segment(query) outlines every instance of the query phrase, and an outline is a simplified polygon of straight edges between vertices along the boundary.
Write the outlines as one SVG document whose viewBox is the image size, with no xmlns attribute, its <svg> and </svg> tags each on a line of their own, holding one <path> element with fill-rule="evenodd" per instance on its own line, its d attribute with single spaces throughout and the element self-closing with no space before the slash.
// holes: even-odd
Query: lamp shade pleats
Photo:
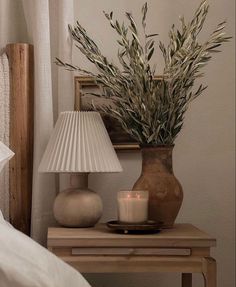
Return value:
<svg viewBox="0 0 236 287">
<path fill-rule="evenodd" d="M 64 112 L 60 114 L 40 164 L 39 169 L 40 172 L 72 173 L 73 172 L 120 172 L 122 169 L 119 161 L 101 117 L 98 112 L 80 112 L 73 111 L 69 112 Z"/>
</svg>

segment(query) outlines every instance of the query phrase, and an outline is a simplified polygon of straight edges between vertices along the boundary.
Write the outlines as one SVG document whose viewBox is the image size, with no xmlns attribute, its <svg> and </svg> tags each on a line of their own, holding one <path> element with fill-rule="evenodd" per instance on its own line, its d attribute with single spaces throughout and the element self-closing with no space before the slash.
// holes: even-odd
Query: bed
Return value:
<svg viewBox="0 0 236 287">
<path fill-rule="evenodd" d="M 46 249 L 21 232 L 17 230 L 4 220 L 0 210 L 0 287 L 63 287 L 67 286 L 74 287 L 88 287 L 90 286 L 80 273 L 62 261 Z"/>
<path fill-rule="evenodd" d="M 15 155 L 9 164 L 9 221 L 14 227 L 28 235 L 30 234 L 31 203 L 32 191 L 32 178 L 33 156 L 33 101 L 34 97 L 33 52 L 33 46 L 25 43 L 15 43 L 6 45 L 6 52 L 8 57 L 9 67 L 9 84 L 10 88 L 9 103 L 10 110 L 9 117 L 9 148 L 14 151 Z"/>
<path fill-rule="evenodd" d="M 10 160 L 9 167 L 9 222 L 4 219 L 0 209 L 0 287 L 25 287 L 29 286 L 52 287 L 62 287 L 66 286 L 75 287 L 90 287 L 89 283 L 84 279 L 82 275 L 29 237 L 30 231 L 31 206 L 32 192 L 33 148 L 34 81 L 33 69 L 33 46 L 28 44 L 17 43 L 7 45 L 6 50 L 9 63 L 10 107 L 9 120 L 9 147 L 16 155 Z"/>
</svg>

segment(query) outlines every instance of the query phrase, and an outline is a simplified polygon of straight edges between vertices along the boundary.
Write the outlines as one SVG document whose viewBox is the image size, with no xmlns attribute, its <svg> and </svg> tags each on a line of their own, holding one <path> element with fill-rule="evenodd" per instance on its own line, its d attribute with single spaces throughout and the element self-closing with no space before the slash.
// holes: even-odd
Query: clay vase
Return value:
<svg viewBox="0 0 236 287">
<path fill-rule="evenodd" d="M 137 181 L 134 185 L 132 190 L 145 190 L 149 191 L 149 220 L 154 220 L 162 223 L 162 228 L 172 228 L 181 206 L 183 199 L 183 193 L 181 185 L 174 175 L 172 167 L 172 154 L 173 146 L 160 146 L 156 147 L 141 147 L 142 155 L 142 171 L 140 176 Z"/>
</svg>

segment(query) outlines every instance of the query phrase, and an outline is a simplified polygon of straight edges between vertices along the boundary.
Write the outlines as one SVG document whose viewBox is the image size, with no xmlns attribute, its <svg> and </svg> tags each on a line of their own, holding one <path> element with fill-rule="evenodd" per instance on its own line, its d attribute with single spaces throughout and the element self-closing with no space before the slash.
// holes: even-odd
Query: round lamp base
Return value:
<svg viewBox="0 0 236 287">
<path fill-rule="evenodd" d="M 72 189 L 65 190 L 59 193 L 55 200 L 53 209 L 55 218 L 60 225 L 67 227 L 91 227 L 95 225 L 101 217 L 102 213 L 103 206 L 102 205 L 102 201 L 99 195 L 93 191 L 89 189 L 84 189 L 70 188 Z"/>
</svg>

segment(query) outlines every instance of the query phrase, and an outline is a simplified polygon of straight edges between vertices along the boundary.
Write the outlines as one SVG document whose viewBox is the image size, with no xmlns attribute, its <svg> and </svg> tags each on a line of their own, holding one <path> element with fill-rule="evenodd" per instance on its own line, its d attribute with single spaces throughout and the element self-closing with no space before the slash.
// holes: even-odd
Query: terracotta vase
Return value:
<svg viewBox="0 0 236 287">
<path fill-rule="evenodd" d="M 173 227 L 173 225 L 180 209 L 183 199 L 183 193 L 181 185 L 174 175 L 172 167 L 172 154 L 173 146 L 160 146 L 156 147 L 142 147 L 142 171 L 140 176 L 137 181 L 133 186 L 133 190 L 149 190 L 149 219 L 157 221 L 162 222 L 164 228 L 169 228 Z"/>
</svg>

